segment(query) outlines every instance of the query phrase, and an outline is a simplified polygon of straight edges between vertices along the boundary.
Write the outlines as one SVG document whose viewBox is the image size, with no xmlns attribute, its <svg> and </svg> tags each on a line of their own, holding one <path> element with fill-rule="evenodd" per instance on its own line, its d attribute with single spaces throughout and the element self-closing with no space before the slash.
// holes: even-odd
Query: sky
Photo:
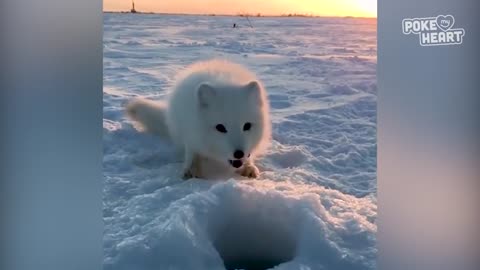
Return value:
<svg viewBox="0 0 480 270">
<path fill-rule="evenodd" d="M 279 15 L 292 13 L 317 15 L 322 16 L 343 16 L 366 17 L 376 17 L 377 4 L 377 0 L 135 0 L 135 6 L 137 11 L 166 13 L 209 14 L 229 14 L 234 15 L 242 13 L 272 15 Z M 103 0 L 104 7 L 104 11 L 127 11 L 131 9 L 131 0 Z"/>
</svg>

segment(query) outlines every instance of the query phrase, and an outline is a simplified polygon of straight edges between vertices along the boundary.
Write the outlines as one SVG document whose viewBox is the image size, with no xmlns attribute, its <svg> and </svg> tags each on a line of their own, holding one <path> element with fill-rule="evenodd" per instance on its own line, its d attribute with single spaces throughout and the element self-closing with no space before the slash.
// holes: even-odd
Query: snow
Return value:
<svg viewBox="0 0 480 270">
<path fill-rule="evenodd" d="M 280 269 L 376 269 L 376 204 L 376 21 L 369 19 L 337 18 L 250 18 L 254 27 L 249 29 L 247 20 L 238 17 L 122 14 L 104 14 L 104 192 L 104 269 L 122 270 L 171 269 Z M 256 73 L 269 93 L 273 126 L 273 141 L 265 156 L 257 162 L 262 175 L 255 181 L 239 177 L 214 180 L 193 179 L 186 181 L 181 179 L 181 160 L 172 146 L 151 135 L 137 132 L 122 110 L 128 100 L 137 96 L 158 100 L 165 98 L 177 72 L 191 63 L 212 58 L 225 58 L 247 66 Z M 232 30 L 234 21 L 240 28 Z"/>
</svg>

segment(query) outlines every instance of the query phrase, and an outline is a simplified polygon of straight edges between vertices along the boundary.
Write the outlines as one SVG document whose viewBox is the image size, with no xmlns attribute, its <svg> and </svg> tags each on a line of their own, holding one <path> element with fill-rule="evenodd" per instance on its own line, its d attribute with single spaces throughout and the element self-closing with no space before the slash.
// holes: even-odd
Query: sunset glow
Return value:
<svg viewBox="0 0 480 270">
<path fill-rule="evenodd" d="M 137 10 L 147 12 L 170 13 L 205 14 L 223 14 L 234 15 L 242 13 L 255 14 L 260 13 L 264 15 L 301 14 L 323 16 L 342 16 L 365 17 L 376 17 L 377 9 L 377 0 L 264 0 L 262 1 L 254 0 L 177 0 L 173 1 L 155 0 L 135 0 L 135 5 Z M 104 11 L 128 11 L 131 7 L 131 0 L 104 0 Z"/>
</svg>

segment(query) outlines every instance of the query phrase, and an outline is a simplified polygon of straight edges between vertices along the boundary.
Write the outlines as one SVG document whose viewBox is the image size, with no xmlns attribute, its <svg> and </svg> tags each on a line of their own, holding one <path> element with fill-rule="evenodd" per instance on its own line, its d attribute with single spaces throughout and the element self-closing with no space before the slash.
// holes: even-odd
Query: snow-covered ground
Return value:
<svg viewBox="0 0 480 270">
<path fill-rule="evenodd" d="M 338 270 L 375 269 L 377 252 L 375 235 L 377 230 L 376 181 L 376 21 L 369 19 L 335 18 L 249 18 L 254 28 L 248 27 L 248 20 L 238 17 L 114 14 L 105 14 L 104 19 L 104 192 L 104 262 L 106 270 L 187 269 L 197 270 L 236 269 L 323 269 Z M 173 147 L 150 135 L 137 132 L 123 112 L 123 106 L 131 97 L 142 96 L 159 100 L 164 98 L 177 72 L 193 62 L 213 58 L 226 58 L 245 65 L 257 73 L 269 93 L 273 126 L 273 141 L 268 153 L 257 162 L 262 173 L 259 179 L 189 180 L 180 179 L 181 161 L 175 156 Z M 241 27 L 233 30 L 233 22 Z"/>
</svg>

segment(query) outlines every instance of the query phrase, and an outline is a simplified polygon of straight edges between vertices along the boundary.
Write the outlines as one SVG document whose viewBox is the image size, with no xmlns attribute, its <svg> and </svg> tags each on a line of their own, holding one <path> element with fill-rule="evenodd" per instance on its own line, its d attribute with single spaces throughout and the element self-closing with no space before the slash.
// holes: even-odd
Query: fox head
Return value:
<svg viewBox="0 0 480 270">
<path fill-rule="evenodd" d="M 206 156 L 226 164 L 235 168 L 239 168 L 250 158 L 252 158 L 262 150 L 268 141 L 270 133 L 270 127 L 268 107 L 268 102 L 262 87 L 257 81 L 252 81 L 244 85 L 214 85 L 207 83 L 200 84 L 196 90 L 196 94 L 201 130 L 204 143 L 203 148 Z"/>
</svg>

